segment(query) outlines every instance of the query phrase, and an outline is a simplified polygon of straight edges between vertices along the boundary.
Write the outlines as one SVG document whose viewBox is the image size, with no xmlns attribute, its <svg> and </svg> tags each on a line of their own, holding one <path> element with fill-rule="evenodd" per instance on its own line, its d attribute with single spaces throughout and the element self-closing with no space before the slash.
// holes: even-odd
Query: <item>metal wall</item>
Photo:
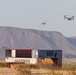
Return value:
<svg viewBox="0 0 76 75">
<path fill-rule="evenodd" d="M 38 58 L 62 58 L 62 50 L 38 50 Z"/>
<path fill-rule="evenodd" d="M 32 50 L 26 50 L 28 49 L 22 50 L 19 49 L 19 51 L 17 48 L 16 53 L 16 57 L 20 58 L 18 57 L 27 58 L 32 58 Z"/>
<path fill-rule="evenodd" d="M 54 58 L 52 59 L 54 63 L 54 66 L 58 67 L 62 67 L 62 58 Z"/>
<path fill-rule="evenodd" d="M 46 58 L 47 57 L 47 53 L 46 52 L 48 51 L 44 50 L 38 50 L 38 58 Z"/>
<path fill-rule="evenodd" d="M 6 58 L 7 57 L 11 57 L 11 52 L 12 54 L 11 50 L 6 50 L 5 53 Z"/>
</svg>

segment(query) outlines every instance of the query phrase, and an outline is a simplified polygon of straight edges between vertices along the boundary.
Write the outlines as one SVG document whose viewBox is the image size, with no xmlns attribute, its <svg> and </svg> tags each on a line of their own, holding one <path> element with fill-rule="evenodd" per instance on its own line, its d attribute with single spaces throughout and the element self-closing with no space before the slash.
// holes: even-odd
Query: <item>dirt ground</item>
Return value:
<svg viewBox="0 0 76 75">
<path fill-rule="evenodd" d="M 56 75 L 54 74 L 59 75 L 76 75 L 76 71 L 68 70 L 69 71 L 65 70 L 53 70 L 41 69 L 37 70 L 35 69 L 31 69 L 31 72 L 34 73 L 39 73 L 43 75 L 43 74 L 46 75 Z"/>
<path fill-rule="evenodd" d="M 31 73 L 33 73 L 30 75 L 56 75 L 54 74 L 59 75 L 76 75 L 76 71 L 74 71 L 68 70 L 70 71 L 64 70 L 53 70 L 41 69 L 31 69 Z M 7 68 L 0 68 L 0 75 L 17 75 L 17 71 L 13 69 Z M 26 74 L 25 73 L 25 75 L 26 75 Z"/>
</svg>

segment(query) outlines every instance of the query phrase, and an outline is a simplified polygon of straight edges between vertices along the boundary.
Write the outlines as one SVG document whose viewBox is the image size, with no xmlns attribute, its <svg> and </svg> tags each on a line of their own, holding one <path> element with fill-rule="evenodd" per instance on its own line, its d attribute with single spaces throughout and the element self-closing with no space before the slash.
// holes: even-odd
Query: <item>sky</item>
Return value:
<svg viewBox="0 0 76 75">
<path fill-rule="evenodd" d="M 0 0 L 0 26 L 6 26 L 15 27 L 24 28 L 41 30 L 46 31 L 56 31 L 61 32 L 64 36 L 69 37 L 76 36 L 76 0 Z M 66 15 L 70 16 L 74 15 L 75 19 L 71 21 L 69 21 L 66 19 L 64 19 L 64 15 Z M 45 25 L 40 24 L 43 22 L 47 22 L 46 23 Z"/>
</svg>

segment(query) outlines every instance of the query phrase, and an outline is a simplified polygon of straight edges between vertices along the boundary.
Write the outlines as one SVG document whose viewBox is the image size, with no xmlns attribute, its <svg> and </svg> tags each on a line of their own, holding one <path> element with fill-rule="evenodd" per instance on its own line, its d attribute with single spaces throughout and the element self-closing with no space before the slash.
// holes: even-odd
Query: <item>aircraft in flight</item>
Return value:
<svg viewBox="0 0 76 75">
<path fill-rule="evenodd" d="M 74 16 L 72 15 L 73 16 L 64 15 L 64 19 L 70 20 L 68 21 L 74 20 Z"/>
<path fill-rule="evenodd" d="M 43 25 L 44 25 L 47 23 L 45 22 L 40 23 Z"/>
</svg>

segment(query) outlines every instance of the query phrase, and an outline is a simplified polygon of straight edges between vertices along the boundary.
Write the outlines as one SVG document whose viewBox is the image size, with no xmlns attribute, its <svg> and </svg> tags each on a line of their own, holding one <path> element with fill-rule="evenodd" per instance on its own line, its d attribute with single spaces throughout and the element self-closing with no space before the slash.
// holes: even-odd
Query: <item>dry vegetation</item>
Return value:
<svg viewBox="0 0 76 75">
<path fill-rule="evenodd" d="M 48 64 L 44 64 L 40 63 L 42 64 L 31 65 L 19 64 L 12 65 L 15 67 L 13 68 L 11 68 L 11 69 L 7 67 L 8 66 L 4 64 L 0 64 L 0 75 L 10 75 L 8 74 L 13 75 L 76 75 L 76 64 L 74 63 L 69 64 L 67 63 L 63 64 L 62 68 L 54 67 L 53 66 L 53 65 Z"/>
</svg>

